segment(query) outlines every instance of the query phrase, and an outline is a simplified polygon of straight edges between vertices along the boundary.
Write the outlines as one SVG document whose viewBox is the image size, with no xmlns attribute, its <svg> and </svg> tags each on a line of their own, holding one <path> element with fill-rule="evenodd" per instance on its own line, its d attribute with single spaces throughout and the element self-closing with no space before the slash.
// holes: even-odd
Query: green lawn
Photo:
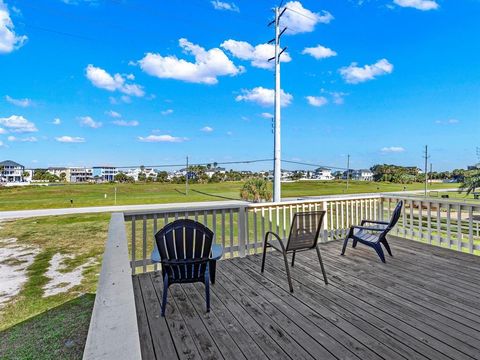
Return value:
<svg viewBox="0 0 480 360">
<path fill-rule="evenodd" d="M 27 269 L 27 280 L 19 294 L 0 310 L 0 359 L 81 359 L 83 348 L 93 306 L 94 293 L 96 289 L 103 251 L 108 229 L 109 214 L 89 214 L 83 215 L 33 218 L 2 222 L 0 230 L 0 239 L 17 238 L 17 244 L 33 246 L 39 250 L 34 261 Z M 70 258 L 62 272 L 68 272 L 92 258 L 96 262 L 83 271 L 83 279 L 81 284 L 72 288 L 66 292 L 43 298 L 43 287 L 49 280 L 46 276 L 49 263 L 55 253 L 75 256 L 74 260 Z"/>
<path fill-rule="evenodd" d="M 18 210 L 56 208 L 71 207 L 71 199 L 74 207 L 97 206 L 109 206 L 115 204 L 114 199 L 115 188 L 117 188 L 117 205 L 143 204 L 206 201 L 232 199 L 239 199 L 239 193 L 243 182 L 224 182 L 226 183 L 202 184 L 190 184 L 188 195 L 185 195 L 185 185 L 181 184 L 150 183 L 144 184 L 62 184 L 54 186 L 34 186 L 10 188 L 0 188 L 0 210 Z M 423 188 L 423 184 L 418 183 L 405 185 L 399 184 L 351 181 L 347 193 L 345 181 L 301 181 L 282 184 L 282 197 L 292 197 L 354 193 L 412 190 L 419 190 Z M 436 189 L 457 187 L 457 184 L 432 184 L 431 189 Z"/>
</svg>

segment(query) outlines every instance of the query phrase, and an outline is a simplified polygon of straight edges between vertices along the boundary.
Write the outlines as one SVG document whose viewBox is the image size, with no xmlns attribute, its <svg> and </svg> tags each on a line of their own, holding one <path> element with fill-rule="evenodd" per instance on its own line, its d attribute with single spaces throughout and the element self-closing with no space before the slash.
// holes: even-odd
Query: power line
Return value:
<svg viewBox="0 0 480 360">
<path fill-rule="evenodd" d="M 294 164 L 310 166 L 315 167 L 321 167 L 331 169 L 344 170 L 348 170 L 347 168 L 332 166 L 318 164 L 303 162 L 296 161 L 282 160 L 282 162 Z"/>
<path fill-rule="evenodd" d="M 319 20 L 315 18 L 314 18 L 303 13 L 296 10 L 292 9 L 288 7 L 286 7 L 286 9 L 300 15 L 305 17 L 306 18 L 307 18 L 316 22 Z"/>
</svg>

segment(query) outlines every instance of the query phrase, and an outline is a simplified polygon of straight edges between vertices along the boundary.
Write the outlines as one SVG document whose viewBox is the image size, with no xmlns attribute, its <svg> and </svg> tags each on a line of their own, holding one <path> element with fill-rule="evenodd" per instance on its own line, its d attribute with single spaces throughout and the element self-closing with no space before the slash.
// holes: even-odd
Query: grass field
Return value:
<svg viewBox="0 0 480 360">
<path fill-rule="evenodd" d="M 62 216 L 24 219 L 13 221 L 1 222 L 0 239 L 16 238 L 19 246 L 23 245 L 39 249 L 34 261 L 27 269 L 27 280 L 17 296 L 0 309 L 0 359 L 81 359 L 91 314 L 101 261 L 108 228 L 109 214 Z M 67 272 L 92 259 L 96 261 L 84 270 L 81 284 L 56 295 L 44 297 L 44 287 L 49 281 L 47 274 L 49 262 L 57 253 L 76 256 L 67 262 L 62 272 Z"/>
<path fill-rule="evenodd" d="M 76 185 L 70 184 L 51 186 L 36 186 L 5 188 L 0 188 L 0 210 L 16 210 L 58 208 L 72 207 L 71 200 L 73 200 L 73 207 L 100 206 L 109 206 L 115 204 L 115 188 L 117 188 L 117 205 L 147 204 L 181 202 L 209 201 L 231 199 L 239 199 L 242 182 L 226 182 L 225 183 L 203 184 L 190 184 L 188 195 L 185 195 L 185 185 L 157 183 L 137 184 L 84 184 Z M 381 192 L 423 189 L 423 184 L 418 183 L 405 185 L 400 184 L 351 181 L 347 193 L 345 181 L 300 181 L 282 184 L 282 197 L 293 197 L 355 193 Z M 440 184 L 431 184 L 430 190 L 457 187 L 458 184 Z"/>
</svg>

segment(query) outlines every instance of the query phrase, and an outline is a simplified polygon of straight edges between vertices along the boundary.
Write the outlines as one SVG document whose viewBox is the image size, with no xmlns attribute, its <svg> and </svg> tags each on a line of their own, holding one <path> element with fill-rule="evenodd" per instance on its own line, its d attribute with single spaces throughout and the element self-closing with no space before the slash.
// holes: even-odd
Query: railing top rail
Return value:
<svg viewBox="0 0 480 360">
<path fill-rule="evenodd" d="M 248 202 L 237 200 L 231 200 L 233 201 L 219 202 L 202 202 L 180 203 L 172 203 L 163 205 L 159 205 L 158 208 L 145 210 L 133 210 L 124 212 L 125 218 L 131 218 L 132 216 L 143 215 L 151 215 L 161 213 L 176 213 L 189 212 L 200 211 L 223 210 L 236 209 L 247 206 Z"/>
<path fill-rule="evenodd" d="M 472 207 L 480 210 L 480 204 L 466 202 L 459 200 L 454 199 L 434 198 L 430 197 L 426 198 L 424 197 L 405 195 L 397 194 L 391 193 L 393 194 L 382 194 L 382 198 L 399 199 L 407 199 L 411 201 L 422 202 L 438 203 L 443 204 L 452 204 L 458 206 L 458 205 L 466 207 Z"/>
<path fill-rule="evenodd" d="M 141 359 L 141 353 L 135 303 L 133 289 L 128 248 L 123 213 L 113 213 L 111 219 L 102 264 L 94 306 L 83 356 L 84 360 L 103 359 L 107 360 L 126 359 Z"/>
<path fill-rule="evenodd" d="M 349 194 L 341 195 L 328 195 L 311 197 L 307 197 L 303 198 L 301 197 L 294 199 L 288 199 L 283 201 L 279 203 L 272 202 L 256 203 L 248 203 L 247 206 L 248 208 L 267 207 L 290 206 L 288 205 L 301 204 L 316 203 L 328 201 L 342 201 L 353 200 L 370 199 L 374 199 L 381 198 L 381 193 L 366 193 L 364 194 L 357 194 L 347 195 Z"/>
</svg>

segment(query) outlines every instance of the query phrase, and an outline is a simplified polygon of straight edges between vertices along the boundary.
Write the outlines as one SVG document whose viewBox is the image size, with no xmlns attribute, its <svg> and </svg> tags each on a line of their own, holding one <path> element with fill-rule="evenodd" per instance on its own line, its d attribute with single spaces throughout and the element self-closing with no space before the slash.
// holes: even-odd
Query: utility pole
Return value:
<svg viewBox="0 0 480 360">
<path fill-rule="evenodd" d="M 428 158 L 429 160 L 428 151 L 428 145 L 425 146 L 424 161 L 425 161 L 424 166 L 425 180 L 424 193 L 424 197 L 427 197 L 427 193 L 428 175 Z"/>
<path fill-rule="evenodd" d="M 268 25 L 275 24 L 275 38 L 269 41 L 269 43 L 275 42 L 275 56 L 268 61 L 275 60 L 275 86 L 274 109 L 274 178 L 273 201 L 276 202 L 281 202 L 281 103 L 280 94 L 281 90 L 280 75 L 280 56 L 287 48 L 280 50 L 280 38 L 287 28 L 280 31 L 280 19 L 281 17 L 287 9 L 285 7 L 280 13 L 280 7 L 274 8 L 275 14 L 275 19 Z"/>
<path fill-rule="evenodd" d="M 430 188 L 432 184 L 433 165 L 434 164 L 430 163 L 429 175 L 430 181 Z"/>
<path fill-rule="evenodd" d="M 185 195 L 188 195 L 188 184 L 189 168 L 189 160 L 187 155 L 186 160 L 186 177 L 185 175 L 186 180 L 184 181 L 186 181 L 185 185 L 186 187 L 185 191 Z"/>
<path fill-rule="evenodd" d="M 349 183 L 350 171 L 349 167 L 350 159 L 350 154 L 348 154 L 347 157 L 347 177 L 346 181 L 347 179 L 346 188 L 346 189 L 348 193 Z"/>
</svg>

